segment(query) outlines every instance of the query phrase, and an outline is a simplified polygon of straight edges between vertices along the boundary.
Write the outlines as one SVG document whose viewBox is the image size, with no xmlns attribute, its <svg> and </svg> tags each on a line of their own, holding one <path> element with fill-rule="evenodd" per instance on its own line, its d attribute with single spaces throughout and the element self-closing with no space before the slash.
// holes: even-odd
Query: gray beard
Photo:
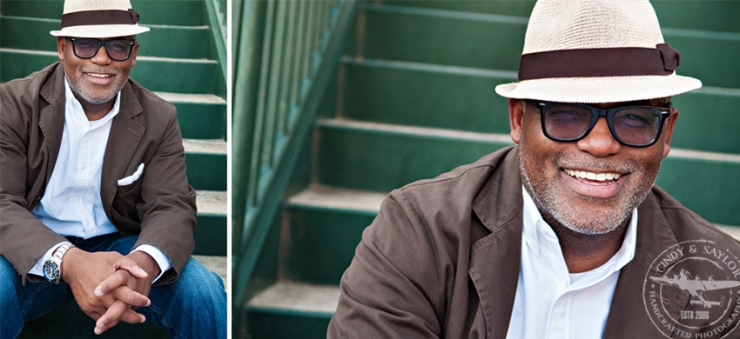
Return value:
<svg viewBox="0 0 740 339">
<path fill-rule="evenodd" d="M 544 211 L 562 225 L 574 232 L 586 235 L 594 235 L 605 234 L 613 231 L 623 223 L 631 215 L 633 210 L 642 203 L 650 191 L 657 177 L 652 178 L 650 185 L 644 191 L 631 195 L 627 200 L 620 202 L 613 212 L 597 215 L 579 210 L 571 206 L 551 186 L 536 188 L 524 165 L 531 161 L 525 147 L 520 147 L 520 171 L 524 187 L 533 199 L 540 211 Z M 592 199 L 593 204 L 598 204 L 604 201 L 597 199 Z M 526 144 L 522 135 L 521 145 Z M 631 169 L 636 166 L 630 164 Z"/>
</svg>

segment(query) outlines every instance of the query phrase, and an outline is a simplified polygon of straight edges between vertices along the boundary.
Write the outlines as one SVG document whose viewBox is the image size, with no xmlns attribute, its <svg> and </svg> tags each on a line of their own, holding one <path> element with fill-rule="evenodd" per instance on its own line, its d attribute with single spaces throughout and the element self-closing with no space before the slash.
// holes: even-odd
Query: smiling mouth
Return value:
<svg viewBox="0 0 740 339">
<path fill-rule="evenodd" d="M 585 171 L 581 171 L 568 169 L 563 169 L 565 173 L 574 178 L 580 179 L 584 179 L 601 182 L 609 182 L 609 181 L 613 182 L 617 180 L 623 175 L 618 173 L 597 173 Z"/>
<path fill-rule="evenodd" d="M 87 75 L 92 77 L 101 78 L 109 78 L 114 76 L 111 74 L 92 73 L 91 73 L 84 73 Z"/>
</svg>

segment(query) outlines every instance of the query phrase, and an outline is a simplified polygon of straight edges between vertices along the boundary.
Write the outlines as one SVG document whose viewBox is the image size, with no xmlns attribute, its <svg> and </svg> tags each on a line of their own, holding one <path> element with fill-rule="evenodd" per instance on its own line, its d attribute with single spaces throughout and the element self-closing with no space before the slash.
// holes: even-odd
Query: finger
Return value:
<svg viewBox="0 0 740 339">
<path fill-rule="evenodd" d="M 120 319 L 120 321 L 123 321 L 127 323 L 134 324 L 142 323 L 146 321 L 146 317 L 142 314 L 138 313 L 133 310 L 133 308 L 130 308 L 124 313 Z"/>
<path fill-rule="evenodd" d="M 116 325 L 123 314 L 128 310 L 128 306 L 119 300 L 113 303 L 106 313 L 102 315 L 98 320 L 97 318 L 96 325 L 94 331 L 95 334 L 100 335 L 108 329 Z"/>
<path fill-rule="evenodd" d="M 127 305 L 131 305 L 133 307 L 146 307 L 150 305 L 150 299 L 146 296 L 133 290 L 126 286 L 123 286 L 111 291 L 111 295 L 116 299 L 121 301 Z"/>
<path fill-rule="evenodd" d="M 148 277 L 148 273 L 136 263 L 136 261 L 126 257 L 125 257 L 115 263 L 114 264 L 114 269 L 118 270 L 122 269 L 127 271 L 137 278 L 143 279 Z"/>
<path fill-rule="evenodd" d="M 93 293 L 97 296 L 101 297 L 107 293 L 121 286 L 125 286 L 127 282 L 128 277 L 125 272 L 116 271 L 97 286 Z"/>
</svg>

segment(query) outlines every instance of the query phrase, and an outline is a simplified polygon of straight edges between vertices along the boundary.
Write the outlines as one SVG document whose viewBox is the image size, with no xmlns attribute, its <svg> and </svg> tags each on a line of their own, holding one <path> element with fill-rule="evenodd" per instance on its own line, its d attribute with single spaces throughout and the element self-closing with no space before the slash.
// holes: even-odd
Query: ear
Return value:
<svg viewBox="0 0 740 339">
<path fill-rule="evenodd" d="M 510 135 L 513 141 L 518 144 L 520 141 L 521 135 L 522 123 L 524 111 L 523 103 L 521 99 L 508 99 L 508 106 L 510 122 Z"/>
<path fill-rule="evenodd" d="M 669 154 L 670 150 L 670 145 L 676 121 L 677 121 L 679 113 L 676 108 L 672 108 L 671 113 L 664 123 L 664 125 L 663 156 L 664 158 Z"/>
<path fill-rule="evenodd" d="M 132 49 L 130 57 L 131 63 L 131 67 L 134 67 L 136 62 L 137 53 L 138 53 L 139 44 L 140 43 L 136 42 Z"/>
<path fill-rule="evenodd" d="M 65 39 L 64 37 L 58 37 L 56 38 L 57 40 L 58 56 L 60 60 L 64 61 L 64 57 Z"/>
</svg>

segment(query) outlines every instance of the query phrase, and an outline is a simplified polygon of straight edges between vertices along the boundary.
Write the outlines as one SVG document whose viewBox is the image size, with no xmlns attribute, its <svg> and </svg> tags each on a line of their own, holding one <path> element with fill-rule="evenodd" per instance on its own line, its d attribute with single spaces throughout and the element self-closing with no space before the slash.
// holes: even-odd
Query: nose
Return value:
<svg viewBox="0 0 740 339">
<path fill-rule="evenodd" d="M 612 135 L 605 117 L 600 117 L 593 128 L 587 136 L 577 142 L 576 145 L 579 150 L 589 153 L 596 157 L 604 157 L 618 153 L 621 149 L 622 146 Z"/>
<path fill-rule="evenodd" d="M 99 65 L 106 65 L 111 63 L 112 61 L 107 54 L 104 44 L 103 46 L 102 44 L 98 51 L 91 59 L 92 62 Z"/>
</svg>

